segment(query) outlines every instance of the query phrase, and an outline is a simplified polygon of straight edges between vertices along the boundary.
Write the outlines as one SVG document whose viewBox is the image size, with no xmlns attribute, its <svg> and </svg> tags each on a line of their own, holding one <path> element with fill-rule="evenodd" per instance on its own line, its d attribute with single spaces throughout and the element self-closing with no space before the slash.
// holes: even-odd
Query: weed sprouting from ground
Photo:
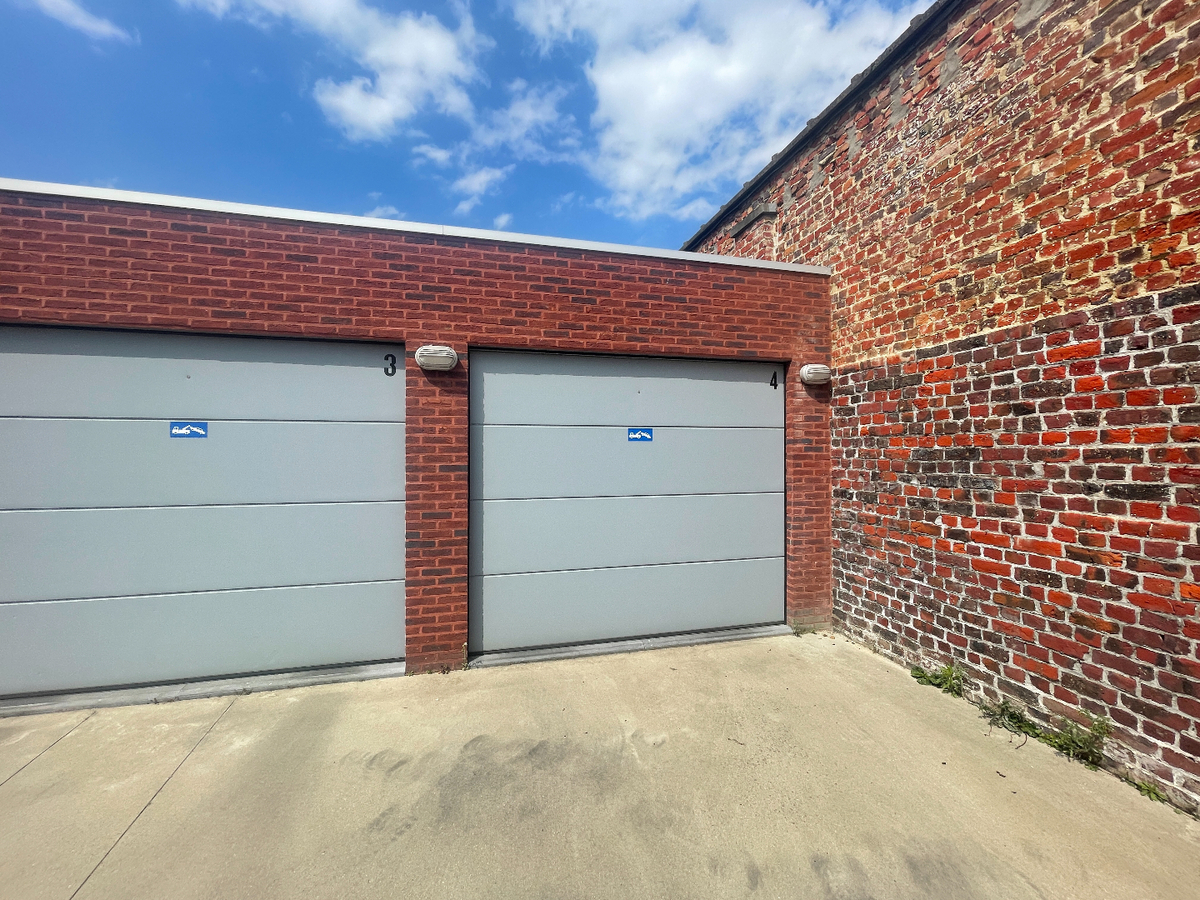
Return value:
<svg viewBox="0 0 1200 900">
<path fill-rule="evenodd" d="M 1044 730 L 1031 720 L 1024 711 L 1005 697 L 997 703 L 982 702 L 979 707 L 981 714 L 989 723 L 989 732 L 997 726 L 1012 733 L 1034 738 L 1046 744 L 1071 759 L 1078 760 L 1094 770 L 1104 762 L 1103 752 L 1106 740 L 1111 733 L 1112 727 L 1107 717 L 1093 717 L 1083 713 L 1087 720 L 1086 728 L 1069 719 L 1061 718 L 1057 730 Z"/>
<path fill-rule="evenodd" d="M 1090 769 L 1096 769 L 1105 763 L 1104 751 L 1107 738 L 1112 734 L 1112 724 L 1106 716 L 1096 716 L 1080 711 L 1084 725 L 1065 717 L 1058 718 L 1057 727 L 1044 729 L 1031 719 L 1025 710 L 1008 698 L 1002 698 L 997 702 L 981 701 L 977 704 L 981 715 L 989 724 L 989 735 L 996 727 L 1024 737 L 1017 749 L 1033 738 L 1049 746 L 1068 758 L 1082 763 Z M 917 666 L 911 669 L 911 676 L 922 684 L 936 687 L 956 697 L 963 697 L 965 688 L 970 684 L 963 669 L 953 663 L 931 672 Z M 1143 796 L 1155 801 L 1171 805 L 1170 799 L 1154 782 L 1135 780 L 1127 774 L 1117 776 L 1138 790 Z M 1191 815 L 1200 818 L 1200 812 L 1192 811 Z"/>
<path fill-rule="evenodd" d="M 1110 721 L 1105 717 L 1093 717 L 1083 712 L 1088 721 L 1086 728 L 1068 719 L 1061 719 L 1058 730 L 1051 732 L 1044 732 L 1039 739 L 1071 759 L 1078 760 L 1094 770 L 1104 762 L 1103 752 L 1106 739 L 1111 733 L 1112 727 Z"/>
<path fill-rule="evenodd" d="M 962 698 L 967 681 L 965 671 L 956 665 L 949 664 L 936 671 L 928 672 L 920 667 L 914 667 L 911 671 L 911 676 L 921 684 L 938 687 L 944 692 Z"/>
<path fill-rule="evenodd" d="M 1136 788 L 1142 796 L 1146 797 L 1160 803 L 1169 803 L 1169 798 L 1154 784 L 1150 782 L 1128 779 L 1128 782 Z"/>
<path fill-rule="evenodd" d="M 983 701 L 979 706 L 982 716 L 989 721 L 989 735 L 992 729 L 999 727 L 1015 735 L 1021 735 L 1025 738 L 1018 747 L 1024 746 L 1029 737 L 1040 738 L 1042 733 L 1039 727 L 1027 716 L 1025 712 L 1006 697 L 998 703 L 994 704 Z"/>
</svg>

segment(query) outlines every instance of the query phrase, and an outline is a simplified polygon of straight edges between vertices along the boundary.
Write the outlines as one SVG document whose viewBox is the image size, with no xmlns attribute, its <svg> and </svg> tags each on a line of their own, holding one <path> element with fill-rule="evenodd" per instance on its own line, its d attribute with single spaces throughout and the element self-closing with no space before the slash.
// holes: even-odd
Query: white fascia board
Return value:
<svg viewBox="0 0 1200 900">
<path fill-rule="evenodd" d="M 479 229 L 299 210 L 113 189 L 30 181 L 0 177 L 0 190 L 24 193 L 114 202 L 300 222 L 502 242 L 535 246 L 627 255 L 654 259 L 777 270 L 827 276 L 832 273 L 829 267 L 779 262 L 760 259 L 708 254 Z"/>
</svg>

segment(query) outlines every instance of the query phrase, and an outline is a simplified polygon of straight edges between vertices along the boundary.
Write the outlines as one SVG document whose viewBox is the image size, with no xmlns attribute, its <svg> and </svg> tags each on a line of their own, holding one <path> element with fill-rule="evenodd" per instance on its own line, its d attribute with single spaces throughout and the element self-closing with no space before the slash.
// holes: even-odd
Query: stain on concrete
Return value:
<svg viewBox="0 0 1200 900">
<path fill-rule="evenodd" d="M 746 864 L 746 869 L 747 887 L 749 891 L 754 892 L 758 890 L 762 880 L 762 873 L 758 866 L 753 860 Z"/>
<path fill-rule="evenodd" d="M 440 826 L 471 828 L 481 812 L 494 808 L 516 813 L 522 819 L 534 817 L 540 810 L 539 797 L 546 792 L 578 792 L 581 786 L 591 798 L 601 800 L 612 794 L 637 761 L 621 744 L 599 740 L 585 742 L 566 737 L 555 739 L 502 741 L 485 734 L 474 737 L 461 747 L 448 770 L 436 779 L 426 804 L 435 807 L 434 819 Z"/>
<path fill-rule="evenodd" d="M 629 806 L 625 813 L 630 826 L 636 831 L 641 833 L 648 839 L 653 840 L 677 828 L 685 816 L 677 804 L 664 802 L 661 797 L 640 799 Z"/>
<path fill-rule="evenodd" d="M 367 830 L 371 835 L 385 838 L 388 843 L 392 843 L 404 836 L 416 823 L 416 819 L 411 815 L 399 804 L 394 804 L 389 806 L 367 825 Z"/>
<path fill-rule="evenodd" d="M 401 753 L 391 748 L 387 748 L 374 752 L 356 752 L 343 756 L 339 762 L 360 768 L 366 774 L 373 774 L 391 778 L 412 761 L 410 756 Z"/>
<path fill-rule="evenodd" d="M 1045 900 L 1046 895 L 1019 872 L 1011 868 L 997 868 L 986 848 L 973 843 L 965 847 L 950 843 L 915 846 L 893 847 L 873 839 L 868 841 L 866 855 L 840 854 L 814 854 L 809 861 L 821 896 L 827 900 L 885 900 L 892 897 L 933 897 L 960 900 L 993 900 L 997 897 Z"/>
<path fill-rule="evenodd" d="M 867 872 L 858 859 L 849 855 L 834 857 L 823 854 L 814 854 L 810 860 L 810 866 L 817 880 L 816 885 L 821 892 L 821 896 L 830 900 L 876 900 L 875 895 L 871 892 Z"/>
</svg>

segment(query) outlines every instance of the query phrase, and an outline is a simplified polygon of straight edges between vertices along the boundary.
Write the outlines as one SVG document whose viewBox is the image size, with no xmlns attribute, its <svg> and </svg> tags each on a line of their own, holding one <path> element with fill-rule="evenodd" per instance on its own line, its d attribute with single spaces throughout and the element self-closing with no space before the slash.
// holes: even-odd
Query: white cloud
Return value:
<svg viewBox="0 0 1200 900">
<path fill-rule="evenodd" d="M 432 162 L 436 165 L 444 167 L 450 163 L 453 155 L 452 151 L 429 144 L 422 144 L 412 148 L 412 152 L 419 158 L 419 161 L 427 161 Z"/>
<path fill-rule="evenodd" d="M 474 57 L 491 41 L 477 33 L 466 6 L 458 7 L 458 27 L 451 29 L 429 13 L 387 13 L 357 0 L 177 0 L 180 4 L 205 10 L 218 17 L 234 16 L 264 27 L 280 19 L 329 40 L 366 72 L 343 81 L 325 77 L 317 81 L 312 94 L 329 120 L 351 140 L 384 140 L 394 135 L 401 123 L 428 107 L 446 115 L 470 121 L 474 111 L 466 87 L 480 76 Z"/>
<path fill-rule="evenodd" d="M 586 203 L 635 220 L 662 213 L 689 222 L 705 218 L 744 180 L 753 175 L 902 30 L 910 18 L 931 0 L 498 0 L 543 50 L 542 60 L 525 56 L 526 75 L 507 84 L 507 97 L 495 106 L 478 104 L 488 77 L 480 68 L 492 39 L 478 33 L 465 0 L 448 0 L 453 19 L 386 7 L 382 0 L 176 0 L 180 5 L 270 28 L 283 24 L 316 35 L 359 68 L 351 74 L 317 79 L 312 94 L 330 122 L 353 141 L 384 141 L 402 132 L 410 142 L 413 164 L 456 169 L 461 176 L 451 185 L 460 215 L 471 212 L 514 169 L 510 162 L 581 164 L 608 194 Z M 563 109 L 569 97 L 578 105 L 581 91 L 561 69 L 563 59 L 585 57 L 581 71 L 595 98 L 586 128 Z M 432 112 L 452 121 L 462 138 L 432 137 L 414 130 L 413 117 Z M 36 0 L 45 7 L 81 10 L 73 0 Z"/>
<path fill-rule="evenodd" d="M 404 214 L 399 211 L 395 206 L 389 205 L 380 205 L 362 214 L 369 218 L 379 218 L 404 219 Z"/>
<path fill-rule="evenodd" d="M 510 165 L 503 168 L 482 167 L 469 172 L 454 182 L 451 187 L 457 193 L 467 195 L 457 206 L 455 210 L 456 214 L 467 214 L 481 202 L 482 196 L 494 190 L 513 170 L 516 166 Z"/>
<path fill-rule="evenodd" d="M 475 195 L 480 195 L 486 192 L 505 179 L 514 167 L 510 165 L 501 169 L 486 167 L 480 168 L 459 178 L 452 186 L 456 192 Z"/>
<path fill-rule="evenodd" d="M 509 226 L 512 221 L 512 215 L 508 213 L 504 213 L 495 217 L 493 221 L 494 228 L 498 230 L 504 230 Z"/>
<path fill-rule="evenodd" d="M 560 112 L 557 106 L 569 91 L 561 86 L 531 86 L 521 78 L 507 85 L 511 100 L 506 107 L 491 110 L 475 118 L 468 137 L 448 148 L 426 143 L 411 147 L 417 165 L 429 162 L 443 168 L 454 164 L 470 172 L 453 185 L 456 191 L 467 192 L 465 187 L 474 179 L 485 177 L 482 173 L 502 171 L 506 174 L 512 169 L 477 169 L 479 157 L 507 156 L 521 161 L 574 163 L 579 161 L 580 135 L 573 118 Z M 479 201 L 470 197 L 458 205 L 458 213 L 469 212 Z"/>
<path fill-rule="evenodd" d="M 65 25 L 79 31 L 96 40 L 115 40 L 127 43 L 133 43 L 134 39 L 128 32 L 108 20 L 90 13 L 74 0 L 33 0 L 34 5 L 44 13 Z"/>
<path fill-rule="evenodd" d="M 514 15 L 547 51 L 557 44 L 578 41 L 592 51 L 585 71 L 597 98 L 591 124 L 596 146 L 585 156 L 587 168 L 610 190 L 608 209 L 636 219 L 663 212 L 681 219 L 700 219 L 712 213 L 714 205 L 695 194 L 715 190 L 724 195 L 731 186 L 751 176 L 862 69 L 867 66 L 929 0 L 916 0 L 893 12 L 873 0 L 852 0 L 838 12 L 829 0 L 633 0 L 514 0 Z"/>
<path fill-rule="evenodd" d="M 580 138 L 573 117 L 559 113 L 558 105 L 568 92 L 561 86 L 531 86 L 521 78 L 507 86 L 512 98 L 507 108 L 491 110 L 473 130 L 469 150 L 493 150 L 505 147 L 519 159 L 543 162 L 572 160 L 576 158 Z"/>
</svg>

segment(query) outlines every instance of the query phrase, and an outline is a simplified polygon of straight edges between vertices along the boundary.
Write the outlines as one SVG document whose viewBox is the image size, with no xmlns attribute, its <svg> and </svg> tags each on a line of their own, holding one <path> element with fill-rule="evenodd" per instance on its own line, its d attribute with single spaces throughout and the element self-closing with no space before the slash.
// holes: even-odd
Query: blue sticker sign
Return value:
<svg viewBox="0 0 1200 900">
<path fill-rule="evenodd" d="M 206 438 L 208 434 L 208 422 L 200 422 L 172 421 L 170 424 L 170 438 Z"/>
<path fill-rule="evenodd" d="M 632 428 L 632 427 L 628 429 L 628 441 L 633 442 L 649 442 L 653 440 L 653 428 L 645 427 Z"/>
</svg>

